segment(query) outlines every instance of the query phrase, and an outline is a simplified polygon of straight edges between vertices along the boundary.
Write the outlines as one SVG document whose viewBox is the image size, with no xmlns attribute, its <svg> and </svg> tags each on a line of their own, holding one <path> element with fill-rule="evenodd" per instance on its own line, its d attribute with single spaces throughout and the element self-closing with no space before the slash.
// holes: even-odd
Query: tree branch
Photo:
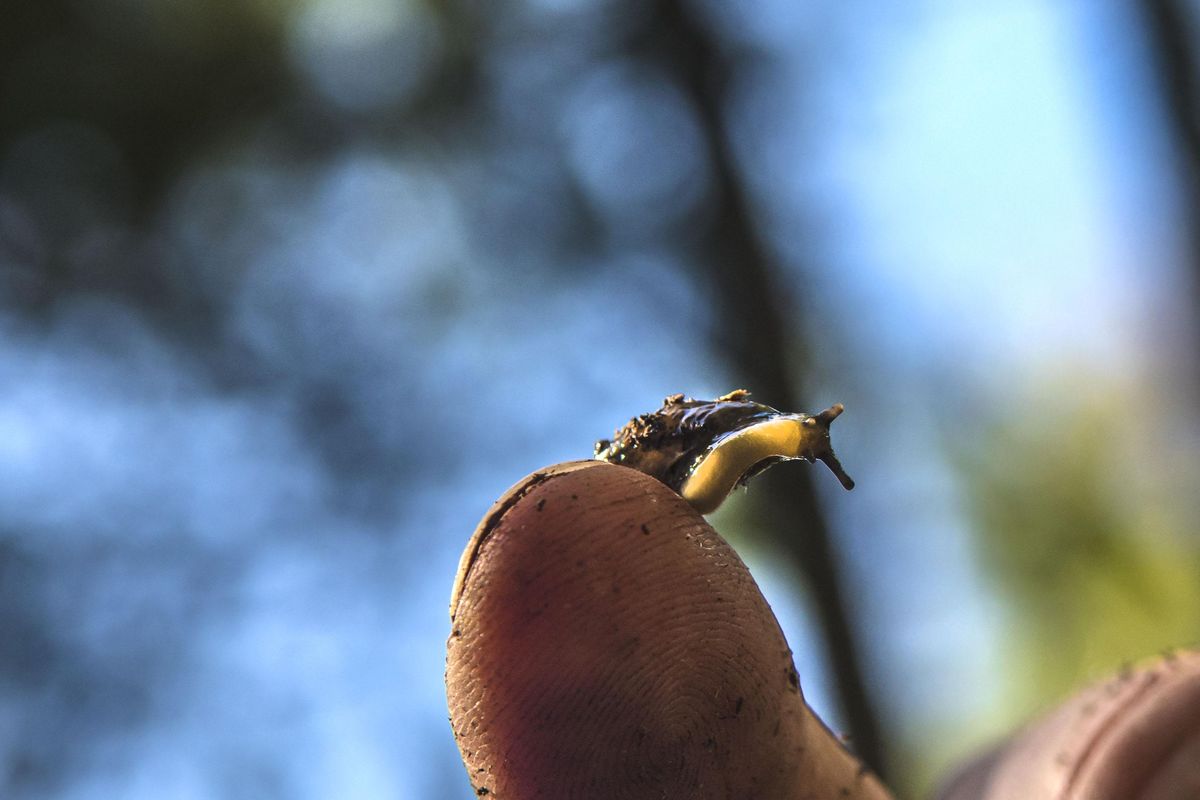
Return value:
<svg viewBox="0 0 1200 800">
<path fill-rule="evenodd" d="M 718 81 L 732 67 L 678 0 L 660 2 L 656 42 L 675 67 L 689 97 L 699 111 L 708 142 L 715 181 L 715 208 L 705 243 L 707 276 L 720 313 L 718 344 L 735 376 L 754 391 L 757 399 L 781 409 L 800 409 L 796 377 L 787 369 L 794 347 L 781 313 L 786 306 L 790 321 L 796 318 L 794 306 L 780 301 L 781 289 L 774 280 L 769 260 L 756 234 L 744 192 L 734 166 L 721 106 L 722 94 Z M 877 773 L 885 777 L 886 761 L 875 709 L 865 686 L 858 645 L 847 612 L 844 591 L 831 544 L 829 527 L 819 505 L 809 471 L 788 471 L 786 485 L 770 478 L 762 480 L 764 504 L 770 511 L 777 540 L 810 588 L 841 705 L 856 752 Z M 802 530 L 794 529 L 799 520 L 807 522 Z"/>
</svg>

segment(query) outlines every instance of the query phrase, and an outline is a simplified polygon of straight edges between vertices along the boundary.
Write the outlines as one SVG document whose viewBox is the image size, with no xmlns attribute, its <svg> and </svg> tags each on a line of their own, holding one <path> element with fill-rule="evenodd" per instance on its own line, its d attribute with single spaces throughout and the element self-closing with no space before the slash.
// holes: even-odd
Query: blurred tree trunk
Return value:
<svg viewBox="0 0 1200 800">
<path fill-rule="evenodd" d="M 650 46 L 668 60 L 701 118 L 715 180 L 713 210 L 700 248 L 718 320 L 716 346 L 739 383 L 752 391 L 757 400 L 790 411 L 802 409 L 798 377 L 788 373 L 796 351 L 790 333 L 797 328 L 795 305 L 787 302 L 753 226 L 747 200 L 733 162 L 722 109 L 722 85 L 734 66 L 690 15 L 683 0 L 666 0 L 658 5 L 657 25 L 652 28 Z M 876 713 L 864 683 L 859 647 L 845 602 L 846 596 L 830 540 L 830 531 L 815 494 L 812 470 L 778 471 L 761 479 L 762 490 L 758 494 L 770 516 L 775 539 L 808 584 L 827 648 L 827 660 L 836 681 L 839 700 L 856 753 L 882 777 L 886 764 Z M 785 309 L 789 325 L 782 322 Z"/>
<path fill-rule="evenodd" d="M 1145 21 L 1149 46 L 1160 80 L 1168 119 L 1178 155 L 1183 214 L 1187 227 L 1194 315 L 1193 327 L 1200 336 L 1200 212 L 1200 103 L 1197 96 L 1198 67 L 1196 50 L 1194 13 L 1183 0 L 1140 0 L 1141 12 Z M 1200 378 L 1192 369 L 1192 378 Z"/>
</svg>

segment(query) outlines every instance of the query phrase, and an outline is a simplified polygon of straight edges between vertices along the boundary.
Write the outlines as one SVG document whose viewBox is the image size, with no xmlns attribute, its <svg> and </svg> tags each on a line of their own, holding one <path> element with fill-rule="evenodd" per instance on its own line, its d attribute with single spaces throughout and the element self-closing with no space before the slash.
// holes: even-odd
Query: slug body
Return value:
<svg viewBox="0 0 1200 800">
<path fill-rule="evenodd" d="M 702 514 L 713 512 L 734 488 L 759 469 L 778 460 L 804 458 L 811 461 L 818 456 L 811 455 L 814 445 L 828 437 L 827 428 L 820 429 L 816 418 L 803 415 L 780 415 L 753 424 L 720 438 L 695 462 L 680 487 L 680 495 Z M 853 485 L 847 476 L 848 488 Z"/>
<path fill-rule="evenodd" d="M 693 400 L 677 394 L 666 398 L 658 411 L 632 418 L 612 439 L 596 442 L 595 450 L 597 459 L 632 467 L 661 480 L 704 514 L 714 511 L 734 488 L 778 461 L 798 459 L 825 462 L 846 489 L 852 489 L 855 483 L 843 470 L 833 451 L 829 437 L 829 425 L 844 411 L 840 403 L 816 415 L 783 413 L 771 407 L 750 401 L 748 392 L 739 389 L 715 400 Z"/>
</svg>

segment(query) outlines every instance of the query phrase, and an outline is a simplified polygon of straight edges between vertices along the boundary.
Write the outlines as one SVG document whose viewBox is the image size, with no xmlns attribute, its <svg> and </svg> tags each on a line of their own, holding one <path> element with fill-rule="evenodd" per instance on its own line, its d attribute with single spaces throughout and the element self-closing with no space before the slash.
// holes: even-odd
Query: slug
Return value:
<svg viewBox="0 0 1200 800">
<path fill-rule="evenodd" d="M 634 418 L 610 441 L 597 442 L 595 459 L 548 466 L 517 482 L 484 516 L 463 554 L 452 594 L 446 677 L 451 724 L 475 793 L 500 800 L 799 800 L 806 797 L 884 800 L 890 796 L 875 776 L 841 745 L 805 702 L 789 647 L 772 612 L 739 556 L 703 518 L 735 487 L 776 460 L 799 459 L 824 461 L 847 488 L 853 485 L 833 454 L 827 432 L 841 405 L 816 415 L 784 414 L 748 400 L 743 390 L 709 402 L 669 397 L 658 412 Z"/>
<path fill-rule="evenodd" d="M 635 468 L 663 481 L 703 514 L 714 511 L 733 489 L 773 464 L 783 460 L 820 460 L 827 465 L 847 490 L 854 486 L 833 452 L 829 437 L 829 425 L 845 410 L 840 403 L 814 416 L 805 414 L 785 414 L 767 406 L 749 401 L 747 390 L 737 390 L 712 401 L 685 399 L 681 393 L 667 397 L 659 411 L 634 418 L 616 433 L 613 440 L 599 440 L 594 447 L 597 458 Z"/>
</svg>

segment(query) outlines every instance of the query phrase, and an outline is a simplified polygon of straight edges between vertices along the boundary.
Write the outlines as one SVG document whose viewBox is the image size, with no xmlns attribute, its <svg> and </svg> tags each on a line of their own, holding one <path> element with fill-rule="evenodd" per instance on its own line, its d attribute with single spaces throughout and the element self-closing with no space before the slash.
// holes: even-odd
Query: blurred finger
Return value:
<svg viewBox="0 0 1200 800">
<path fill-rule="evenodd" d="M 1200 652 L 1175 653 L 1081 692 L 960 772 L 940 796 L 941 800 L 1140 800 L 1195 800 L 1200 797 Z"/>
</svg>

